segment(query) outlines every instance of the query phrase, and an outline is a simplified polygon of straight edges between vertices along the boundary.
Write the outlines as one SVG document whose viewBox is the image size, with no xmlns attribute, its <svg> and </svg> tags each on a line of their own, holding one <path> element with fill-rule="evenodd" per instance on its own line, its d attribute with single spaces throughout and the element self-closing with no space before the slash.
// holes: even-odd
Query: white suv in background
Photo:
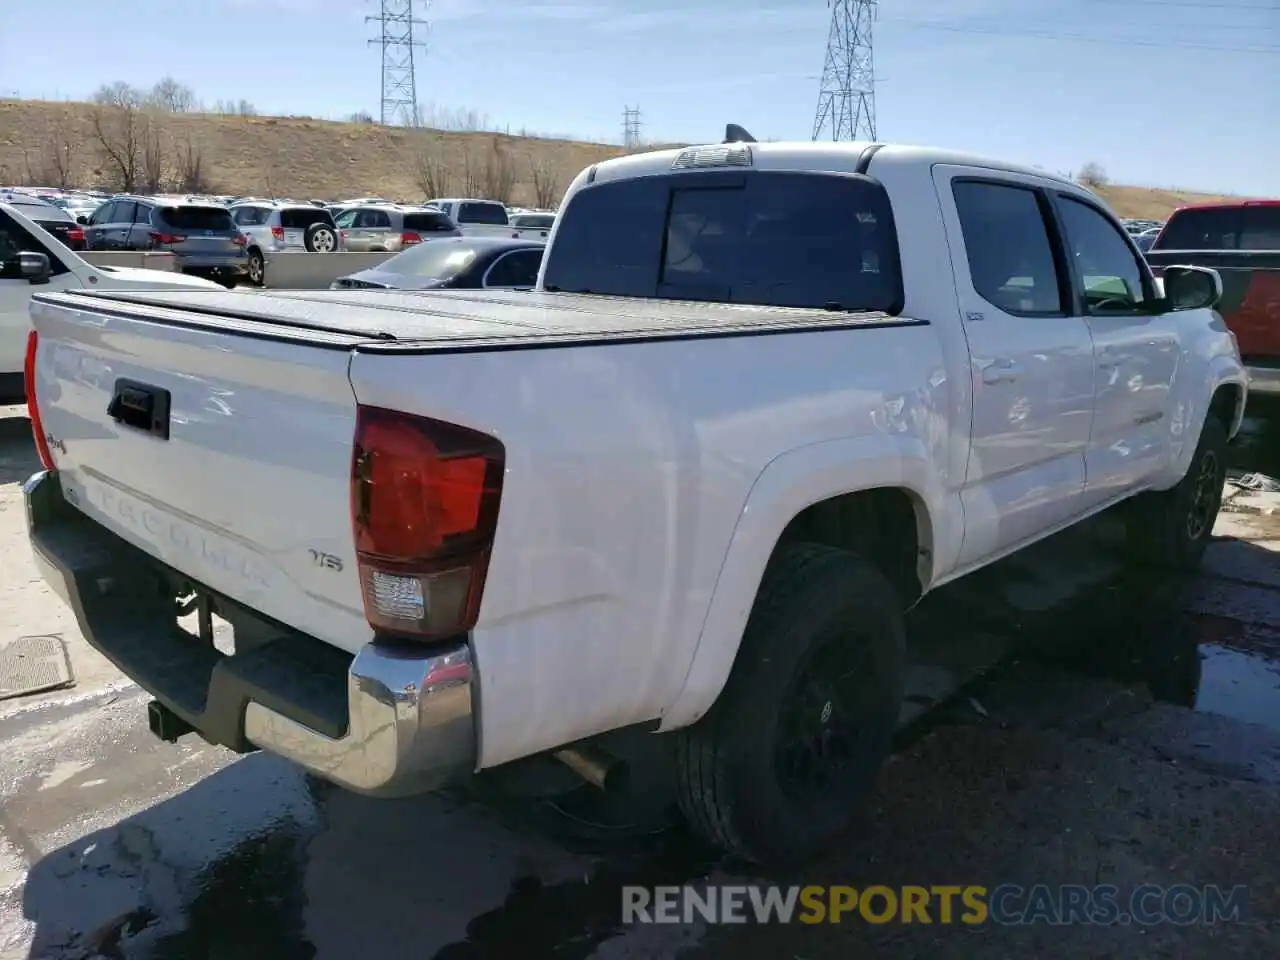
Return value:
<svg viewBox="0 0 1280 960">
<path fill-rule="evenodd" d="M 230 209 L 232 219 L 249 240 L 247 248 L 250 281 L 261 286 L 265 277 L 265 264 L 272 254 L 283 252 L 331 253 L 339 249 L 338 235 L 332 214 L 324 208 L 309 204 L 254 200 L 235 204 Z"/>
</svg>

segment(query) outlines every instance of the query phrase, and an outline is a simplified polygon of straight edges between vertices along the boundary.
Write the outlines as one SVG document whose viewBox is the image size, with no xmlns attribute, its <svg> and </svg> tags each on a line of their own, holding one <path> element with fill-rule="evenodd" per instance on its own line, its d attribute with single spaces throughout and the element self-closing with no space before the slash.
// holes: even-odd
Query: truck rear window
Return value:
<svg viewBox="0 0 1280 960">
<path fill-rule="evenodd" d="M 229 211 L 223 208 L 190 206 L 162 208 L 159 213 L 164 222 L 171 227 L 183 230 L 219 230 L 234 231 L 236 228 Z"/>
<path fill-rule="evenodd" d="M 1238 248 L 1241 213 L 1241 208 L 1222 207 L 1216 208 L 1186 209 L 1173 214 L 1151 249 L 1188 250 L 1232 250 Z"/>
<path fill-rule="evenodd" d="M 860 175 L 771 171 L 731 172 L 640 177 L 584 187 L 575 194 L 560 216 L 557 238 L 548 253 L 543 283 L 547 288 L 601 294 L 783 306 L 895 312 L 901 310 L 902 292 L 895 228 L 887 195 L 878 182 Z"/>
<path fill-rule="evenodd" d="M 496 225 L 508 225 L 508 219 L 505 207 L 498 203 L 463 202 L 460 206 L 458 218 L 458 223 Z"/>
</svg>

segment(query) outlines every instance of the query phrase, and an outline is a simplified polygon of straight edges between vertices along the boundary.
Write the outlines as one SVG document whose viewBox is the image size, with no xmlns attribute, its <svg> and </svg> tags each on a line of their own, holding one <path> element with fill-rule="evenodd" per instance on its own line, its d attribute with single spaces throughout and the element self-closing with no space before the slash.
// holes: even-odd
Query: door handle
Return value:
<svg viewBox="0 0 1280 960">
<path fill-rule="evenodd" d="M 999 359 L 989 364 L 982 369 L 983 382 L 987 384 L 996 384 L 1004 382 L 1012 382 L 1018 379 L 1023 371 L 1020 365 L 1009 359 Z"/>
</svg>

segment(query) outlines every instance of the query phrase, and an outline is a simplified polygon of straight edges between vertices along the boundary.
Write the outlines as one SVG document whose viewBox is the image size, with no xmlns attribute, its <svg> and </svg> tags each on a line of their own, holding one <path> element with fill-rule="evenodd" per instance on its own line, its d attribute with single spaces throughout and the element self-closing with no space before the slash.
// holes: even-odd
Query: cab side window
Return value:
<svg viewBox="0 0 1280 960">
<path fill-rule="evenodd" d="M 1095 207 L 1085 202 L 1060 194 L 1057 198 L 1063 223 L 1068 257 L 1073 261 L 1084 298 L 1086 312 L 1091 315 L 1141 312 L 1151 298 L 1150 289 L 1136 253 L 1123 236 L 1121 228 Z"/>
<path fill-rule="evenodd" d="M 1016 184 L 958 180 L 952 186 L 974 291 L 984 300 L 1006 313 L 1017 316 L 1066 316 L 1048 228 L 1039 196 L 1034 189 Z"/>
</svg>

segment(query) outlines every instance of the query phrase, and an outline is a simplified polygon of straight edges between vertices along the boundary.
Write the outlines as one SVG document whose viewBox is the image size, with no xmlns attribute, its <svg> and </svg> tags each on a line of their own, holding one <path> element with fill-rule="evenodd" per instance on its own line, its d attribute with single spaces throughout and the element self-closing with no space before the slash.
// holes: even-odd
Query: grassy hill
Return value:
<svg viewBox="0 0 1280 960">
<path fill-rule="evenodd" d="M 31 182 L 114 188 L 127 170 L 143 191 L 151 180 L 170 190 L 335 199 L 368 194 L 409 201 L 434 196 L 482 194 L 529 205 L 559 194 L 577 172 L 592 163 L 624 153 L 620 146 L 489 133 L 417 130 L 304 118 L 112 111 L 85 103 L 0 100 L 0 184 Z M 1217 199 L 1217 195 L 1109 184 L 1098 190 L 1122 216 L 1162 218 L 1181 204 Z"/>
</svg>

